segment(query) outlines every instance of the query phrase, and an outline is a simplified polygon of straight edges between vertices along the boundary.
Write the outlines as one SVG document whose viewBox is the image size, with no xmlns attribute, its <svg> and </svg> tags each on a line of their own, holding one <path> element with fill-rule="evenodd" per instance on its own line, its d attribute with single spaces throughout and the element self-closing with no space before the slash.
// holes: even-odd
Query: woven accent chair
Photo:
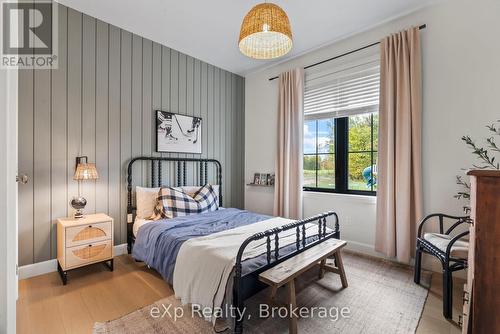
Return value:
<svg viewBox="0 0 500 334">
<path fill-rule="evenodd" d="M 468 240 L 462 240 L 469 234 L 469 230 L 455 235 L 450 234 L 457 227 L 465 223 L 471 223 L 469 216 L 460 217 L 438 213 L 426 216 L 421 222 L 418 229 L 416 245 L 415 264 L 414 282 L 419 284 L 421 276 L 421 263 L 422 253 L 426 253 L 438 258 L 442 264 L 443 282 L 443 314 L 446 319 L 452 319 L 452 302 L 453 288 L 452 273 L 467 268 L 467 263 L 469 243 Z M 439 233 L 422 233 L 423 228 L 426 223 L 433 220 L 433 218 L 437 218 L 439 225 Z M 444 232 L 445 220 L 455 222 Z"/>
</svg>

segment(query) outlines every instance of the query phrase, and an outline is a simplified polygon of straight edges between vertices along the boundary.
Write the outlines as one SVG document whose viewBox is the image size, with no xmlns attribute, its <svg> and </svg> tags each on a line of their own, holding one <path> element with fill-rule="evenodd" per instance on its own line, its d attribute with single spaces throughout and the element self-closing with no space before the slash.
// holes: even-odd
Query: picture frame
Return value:
<svg viewBox="0 0 500 334">
<path fill-rule="evenodd" d="M 184 115 L 169 112 L 160 110 L 155 110 L 156 126 L 156 152 L 163 152 L 187 153 L 196 154 L 202 154 L 202 118 L 196 116 Z"/>
<path fill-rule="evenodd" d="M 270 173 L 269 175 L 268 173 L 268 179 L 267 179 L 269 187 L 270 186 L 274 186 L 275 184 L 275 175 L 274 173 Z"/>
<path fill-rule="evenodd" d="M 260 183 L 260 173 L 255 173 L 254 176 L 253 184 L 259 185 Z"/>
<path fill-rule="evenodd" d="M 260 176 L 260 183 L 258 184 L 263 185 L 267 185 L 267 175 L 269 174 L 261 173 Z"/>
</svg>

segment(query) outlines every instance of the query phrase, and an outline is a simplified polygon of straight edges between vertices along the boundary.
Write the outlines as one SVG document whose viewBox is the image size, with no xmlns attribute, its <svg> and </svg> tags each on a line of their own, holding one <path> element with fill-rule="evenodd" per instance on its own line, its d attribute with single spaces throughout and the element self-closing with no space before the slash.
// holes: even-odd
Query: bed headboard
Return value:
<svg viewBox="0 0 500 334">
<path fill-rule="evenodd" d="M 197 186 L 201 186 L 210 183 L 219 185 L 219 207 L 223 204 L 222 166 L 218 160 L 212 159 L 172 157 L 141 157 L 132 158 L 128 165 L 127 176 L 127 212 L 128 238 L 129 252 L 134 239 L 132 229 L 133 215 L 136 208 L 133 199 L 133 186 L 136 185 L 151 187 L 157 187 L 168 186 L 177 187 L 190 185 Z M 141 171 L 137 171 L 140 165 Z M 191 174 L 188 181 L 188 173 Z M 189 182 L 193 184 L 186 184 Z"/>
<path fill-rule="evenodd" d="M 188 170 L 194 171 L 198 176 L 194 178 L 195 184 L 189 184 L 189 186 L 202 186 L 209 182 L 220 185 L 219 194 L 219 206 L 222 206 L 222 169 L 221 164 L 218 160 L 212 159 L 181 158 L 169 157 L 136 157 L 131 160 L 128 165 L 127 178 L 127 186 L 128 198 L 127 213 L 130 214 L 136 209 L 132 200 L 132 195 L 133 185 L 137 185 L 155 187 L 169 186 L 176 187 L 187 186 L 187 174 Z M 143 172 L 141 175 L 141 184 L 133 183 L 133 171 L 134 163 L 148 169 L 149 164 L 150 173 L 147 173 L 147 179 L 144 185 Z M 215 166 L 214 170 L 216 175 L 214 179 L 209 179 L 209 167 Z"/>
</svg>

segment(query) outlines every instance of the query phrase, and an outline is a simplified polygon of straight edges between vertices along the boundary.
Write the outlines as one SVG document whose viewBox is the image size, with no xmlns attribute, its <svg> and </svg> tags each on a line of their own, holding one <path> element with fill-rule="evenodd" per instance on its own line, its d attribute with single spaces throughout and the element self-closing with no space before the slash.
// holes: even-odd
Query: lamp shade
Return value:
<svg viewBox="0 0 500 334">
<path fill-rule="evenodd" d="M 94 163 L 79 163 L 77 166 L 74 176 L 74 180 L 93 180 L 98 179 L 98 173 L 96 167 Z"/>
<path fill-rule="evenodd" d="M 272 3 L 263 3 L 255 6 L 249 11 L 242 22 L 239 39 L 239 49 L 246 56 L 257 59 L 270 59 L 279 57 L 288 53 L 292 47 L 292 34 L 288 16 L 282 8 Z"/>
</svg>

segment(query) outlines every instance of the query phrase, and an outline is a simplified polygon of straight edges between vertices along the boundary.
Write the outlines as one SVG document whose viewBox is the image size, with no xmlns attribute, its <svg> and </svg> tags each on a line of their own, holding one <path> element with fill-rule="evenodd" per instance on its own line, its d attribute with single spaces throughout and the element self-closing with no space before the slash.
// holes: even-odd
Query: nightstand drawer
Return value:
<svg viewBox="0 0 500 334">
<path fill-rule="evenodd" d="M 112 223 L 110 220 L 109 222 L 95 223 L 84 225 L 66 228 L 66 247 L 70 247 L 97 242 L 105 240 L 111 239 L 112 235 Z"/>
<path fill-rule="evenodd" d="M 112 243 L 110 239 L 106 241 L 99 242 L 68 248 L 66 249 L 65 254 L 65 258 L 66 262 L 65 265 L 65 269 L 69 269 L 73 267 L 77 267 L 82 265 L 106 260 L 112 258 Z"/>
</svg>

